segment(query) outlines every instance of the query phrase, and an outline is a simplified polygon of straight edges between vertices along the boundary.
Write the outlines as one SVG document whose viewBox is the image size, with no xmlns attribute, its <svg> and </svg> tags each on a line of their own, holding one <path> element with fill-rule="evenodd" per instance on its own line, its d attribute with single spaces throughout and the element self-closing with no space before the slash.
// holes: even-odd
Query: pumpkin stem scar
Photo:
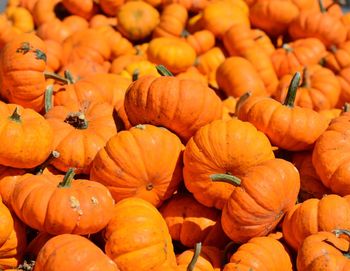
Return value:
<svg viewBox="0 0 350 271">
<path fill-rule="evenodd" d="M 59 188 L 67 188 L 71 187 L 71 184 L 75 175 L 75 168 L 69 168 L 63 179 L 58 185 Z"/>
<path fill-rule="evenodd" d="M 19 113 L 18 112 L 18 107 L 16 107 L 14 111 L 10 117 L 9 118 L 13 121 L 18 122 L 20 123 L 21 121 L 21 117 Z"/>
<path fill-rule="evenodd" d="M 202 245 L 200 241 L 199 243 L 196 243 L 194 251 L 194 254 L 187 268 L 187 271 L 193 271 L 197 262 L 199 256 L 201 252 Z"/>
<path fill-rule="evenodd" d="M 293 108 L 296 96 L 296 94 L 300 81 L 301 77 L 300 72 L 296 72 L 293 77 L 289 86 L 286 98 L 283 104 L 285 106 Z"/>
<path fill-rule="evenodd" d="M 211 180 L 215 182 L 223 182 L 228 183 L 235 186 L 240 186 L 241 184 L 241 180 L 239 178 L 234 176 L 230 174 L 213 174 L 211 175 L 210 176 Z"/>
</svg>

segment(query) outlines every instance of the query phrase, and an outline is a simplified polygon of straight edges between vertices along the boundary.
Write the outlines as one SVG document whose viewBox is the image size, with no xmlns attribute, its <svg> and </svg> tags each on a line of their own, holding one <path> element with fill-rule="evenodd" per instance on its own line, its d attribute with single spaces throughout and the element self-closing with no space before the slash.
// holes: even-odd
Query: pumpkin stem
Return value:
<svg viewBox="0 0 350 271">
<path fill-rule="evenodd" d="M 283 49 L 288 52 L 288 53 L 293 52 L 293 48 L 287 43 L 284 43 L 282 46 Z"/>
<path fill-rule="evenodd" d="M 263 38 L 265 36 L 261 35 L 259 35 L 253 39 L 256 41 Z"/>
<path fill-rule="evenodd" d="M 329 49 L 332 53 L 336 53 L 338 49 L 336 45 L 332 44 L 334 45 L 331 45 Z"/>
<path fill-rule="evenodd" d="M 229 261 L 229 252 L 233 250 L 235 248 L 236 244 L 232 241 L 230 241 L 230 242 L 225 245 L 227 246 L 225 246 L 222 254 L 221 265 L 221 266 L 225 266 Z"/>
<path fill-rule="evenodd" d="M 184 38 L 186 38 L 190 36 L 190 32 L 188 30 L 184 29 L 181 33 L 181 35 L 180 36 Z"/>
<path fill-rule="evenodd" d="M 305 68 L 304 66 L 303 71 L 303 75 L 301 87 L 308 88 L 309 88 L 311 84 L 310 81 L 310 76 L 309 71 L 306 66 Z"/>
<path fill-rule="evenodd" d="M 44 74 L 45 78 L 49 78 L 54 79 L 65 84 L 69 84 L 69 80 L 68 79 L 61 76 L 55 73 L 47 71 L 45 71 Z"/>
<path fill-rule="evenodd" d="M 157 65 L 156 68 L 158 72 L 161 76 L 174 76 L 165 66 L 160 64 L 161 65 Z"/>
<path fill-rule="evenodd" d="M 294 107 L 294 105 L 296 94 L 300 81 L 301 76 L 299 72 L 296 72 L 293 77 L 289 86 L 286 98 L 284 102 L 284 105 L 292 108 Z"/>
<path fill-rule="evenodd" d="M 73 180 L 75 173 L 75 168 L 69 168 L 65 175 L 63 179 L 58 185 L 59 188 L 67 188 L 71 187 L 71 184 Z"/>
<path fill-rule="evenodd" d="M 40 165 L 34 169 L 34 174 L 37 175 L 41 175 L 45 169 L 52 161 L 60 156 L 60 154 L 59 152 L 54 150 L 55 151 L 52 151 L 47 159 Z"/>
<path fill-rule="evenodd" d="M 52 109 L 53 105 L 53 87 L 54 86 L 50 85 L 46 87 L 45 91 L 44 102 L 44 106 L 45 114 L 49 112 Z"/>
<path fill-rule="evenodd" d="M 80 112 L 75 112 L 77 113 L 72 113 L 68 115 L 66 119 L 63 121 L 73 126 L 74 128 L 79 129 L 87 129 L 88 127 L 88 122 L 84 114 Z"/>
<path fill-rule="evenodd" d="M 350 103 L 345 103 L 342 109 L 343 112 L 350 112 Z"/>
<path fill-rule="evenodd" d="M 319 6 L 321 13 L 326 13 L 327 11 L 328 10 L 324 7 L 323 0 L 318 0 Z"/>
<path fill-rule="evenodd" d="M 140 73 L 139 69 L 135 69 L 132 74 L 132 81 L 136 81 L 139 77 Z"/>
<path fill-rule="evenodd" d="M 236 104 L 235 109 L 235 114 L 237 117 L 238 112 L 240 108 L 252 94 L 252 93 L 253 92 L 249 91 L 240 96 Z"/>
<path fill-rule="evenodd" d="M 213 174 L 211 175 L 210 176 L 211 180 L 215 182 L 223 182 L 228 183 L 235 186 L 240 186 L 241 184 L 241 180 L 239 178 L 234 176 L 230 174 Z"/>
<path fill-rule="evenodd" d="M 199 256 L 201 252 L 202 245 L 200 241 L 199 243 L 196 243 L 194 251 L 194 254 L 187 268 L 187 271 L 193 271 L 197 262 Z"/>
<path fill-rule="evenodd" d="M 75 82 L 75 80 L 72 74 L 69 70 L 65 70 L 64 73 L 64 78 L 66 78 L 68 82 L 68 84 L 74 84 Z"/>
<path fill-rule="evenodd" d="M 18 107 L 15 107 L 15 109 L 11 116 L 9 118 L 13 121 L 17 122 L 21 122 L 21 117 L 19 113 L 18 112 Z"/>
</svg>

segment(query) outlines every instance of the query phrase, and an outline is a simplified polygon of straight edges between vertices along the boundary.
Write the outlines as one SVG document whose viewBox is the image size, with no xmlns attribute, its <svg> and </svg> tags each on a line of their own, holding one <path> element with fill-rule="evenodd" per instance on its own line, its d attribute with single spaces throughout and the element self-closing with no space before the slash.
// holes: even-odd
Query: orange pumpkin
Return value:
<svg viewBox="0 0 350 271">
<path fill-rule="evenodd" d="M 91 18 L 97 11 L 97 4 L 92 0 L 62 0 L 62 3 L 67 10 L 72 14 L 77 15 L 87 20 Z"/>
<path fill-rule="evenodd" d="M 325 58 L 325 66 L 335 72 L 338 72 L 345 68 L 346 68 L 350 66 L 350 41 L 346 41 L 346 42 L 339 44 L 338 46 L 334 45 L 330 47 L 330 51 Z"/>
</svg>

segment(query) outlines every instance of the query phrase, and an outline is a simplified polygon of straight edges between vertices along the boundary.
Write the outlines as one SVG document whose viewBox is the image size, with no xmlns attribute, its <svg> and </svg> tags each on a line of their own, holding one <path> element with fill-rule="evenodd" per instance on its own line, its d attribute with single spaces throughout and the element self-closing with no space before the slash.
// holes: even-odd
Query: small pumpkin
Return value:
<svg viewBox="0 0 350 271">
<path fill-rule="evenodd" d="M 243 103 L 240 106 L 237 113 L 239 119 L 251 122 L 259 130 L 268 136 L 272 144 L 281 148 L 292 151 L 311 149 L 318 138 L 326 129 L 328 125 L 327 119 L 323 116 L 311 109 L 294 106 L 295 95 L 300 81 L 300 73 L 297 72 L 294 76 L 290 84 L 287 96 L 285 101 L 283 104 L 273 99 L 266 97 L 256 97 L 252 96 Z"/>
<path fill-rule="evenodd" d="M 62 0 L 62 3 L 65 8 L 72 14 L 77 15 L 87 20 L 89 20 L 96 12 L 97 14 L 97 4 L 92 0 Z"/>
<path fill-rule="evenodd" d="M 39 252 L 35 264 L 35 270 L 40 271 L 51 270 L 55 271 L 64 270 L 70 270 L 73 268 L 77 268 L 88 271 L 98 270 L 111 271 L 118 271 L 120 270 L 115 263 L 104 254 L 102 250 L 89 240 L 87 238 L 73 234 L 62 234 L 49 239 Z"/>
<path fill-rule="evenodd" d="M 129 130 L 120 132 L 108 140 L 104 148 L 98 152 L 92 164 L 91 175 L 91 180 L 97 181 L 107 186 L 116 202 L 129 197 L 140 197 L 158 207 L 176 191 L 182 178 L 182 154 L 183 146 L 178 137 L 166 129 L 149 125 L 137 125 Z M 161 162 L 158 157 L 162 157 Z"/>
</svg>

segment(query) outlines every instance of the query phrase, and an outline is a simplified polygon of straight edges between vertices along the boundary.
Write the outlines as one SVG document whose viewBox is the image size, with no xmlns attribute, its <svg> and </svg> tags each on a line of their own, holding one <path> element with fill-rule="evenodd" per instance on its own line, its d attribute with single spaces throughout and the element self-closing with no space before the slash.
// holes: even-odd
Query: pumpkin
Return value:
<svg viewBox="0 0 350 271">
<path fill-rule="evenodd" d="M 97 153 L 106 143 L 108 139 L 114 135 L 117 131 L 112 114 L 113 110 L 112 106 L 106 103 L 86 103 L 82 102 L 79 107 L 66 105 L 52 107 L 45 115 L 45 117 L 55 133 L 53 146 L 61 155 L 52 162 L 53 166 L 62 171 L 67 171 L 70 167 L 74 167 L 77 173 L 82 173 L 89 174 L 93 159 Z"/>
<path fill-rule="evenodd" d="M 5 11 L 5 13 L 8 19 L 12 22 L 12 26 L 22 32 L 30 32 L 34 30 L 34 25 L 33 18 L 32 16 L 28 10 L 22 7 L 7 7 Z"/>
<path fill-rule="evenodd" d="M 180 4 L 174 3 L 165 6 L 161 14 L 159 24 L 155 28 L 152 34 L 154 38 L 156 37 L 169 36 L 180 37 L 184 31 L 187 21 L 188 17 L 188 13 L 186 8 Z"/>
<path fill-rule="evenodd" d="M 129 80 L 130 81 L 134 81 L 140 77 L 146 75 L 152 75 L 157 77 L 160 76 L 156 68 L 155 64 L 147 60 L 139 60 L 141 61 L 136 61 L 131 63 L 124 68 L 119 74 L 121 76 Z"/>
<path fill-rule="evenodd" d="M 228 239 L 221 229 L 220 212 L 214 208 L 210 208 L 203 205 L 198 202 L 189 194 L 176 194 L 168 201 L 161 206 L 160 211 L 166 222 L 169 229 L 169 232 L 173 240 L 180 241 L 185 247 L 194 247 L 196 243 L 200 242 L 204 245 L 214 246 L 223 248 L 226 244 Z"/>
<path fill-rule="evenodd" d="M 44 42 L 34 34 L 28 34 L 24 33 L 16 36 L 2 48 L 0 55 L 0 94 L 11 103 L 14 103 L 39 111 L 43 108 L 44 104 L 45 80 L 45 73 L 47 57 L 46 56 L 46 46 Z"/>
<path fill-rule="evenodd" d="M 145 2 L 141 1 L 128 1 L 118 9 L 116 17 L 118 22 L 117 27 L 120 32 L 126 37 L 131 40 L 135 41 L 143 39 L 149 36 L 158 24 L 160 19 L 159 12 L 153 7 L 149 4 Z"/>
<path fill-rule="evenodd" d="M 111 219 L 114 202 L 107 188 L 99 183 L 82 179 L 73 180 L 75 170 L 71 169 L 64 175 L 28 175 L 18 181 L 15 186 L 12 195 L 11 206 L 18 217 L 26 224 L 35 229 L 57 235 L 66 233 L 81 234 L 88 234 L 97 232 L 103 229 Z"/>
<path fill-rule="evenodd" d="M 242 176 L 249 168 L 258 164 L 264 161 L 273 159 L 274 155 L 269 141 L 265 135 L 257 130 L 252 124 L 235 119 L 227 121 L 221 120 L 214 121 L 200 128 L 187 144 L 184 154 L 184 180 L 186 187 L 200 203 L 206 206 L 222 209 L 234 189 L 230 184 L 213 182 L 210 177 L 214 173 L 229 173 L 238 176 Z M 255 142 L 254 145 L 248 144 L 248 142 Z"/>
<path fill-rule="evenodd" d="M 235 97 L 239 97 L 248 91 L 251 91 L 254 95 L 259 96 L 267 96 L 267 92 L 264 83 L 257 72 L 252 64 L 246 59 L 242 57 L 233 56 L 225 59 L 218 67 L 216 71 L 216 79 L 219 87 L 224 91 L 226 95 Z"/>
<path fill-rule="evenodd" d="M 305 239 L 300 248 L 298 252 L 296 264 L 298 271 L 307 271 L 330 270 L 337 270 L 342 271 L 349 270 L 350 266 L 350 262 L 347 256 L 349 248 L 349 242 L 348 240 L 349 232 L 344 230 L 339 230 L 332 232 L 322 231 L 309 236 Z M 343 235 L 344 232 L 347 235 Z"/>
<path fill-rule="evenodd" d="M 290 210 L 287 213 L 283 221 L 282 227 L 284 239 L 296 252 L 300 247 L 304 239 L 308 236 L 321 231 L 327 231 L 329 232 L 336 229 L 350 229 L 350 197 L 343 198 L 337 195 L 329 194 L 320 199 L 312 198 L 296 205 Z"/>
<path fill-rule="evenodd" d="M 10 20 L 9 22 L 5 14 L 0 14 L 0 48 L 1 48 L 8 42 L 16 36 L 16 35 L 20 33 L 19 30 L 12 27 Z"/>
<path fill-rule="evenodd" d="M 323 184 L 333 192 L 342 196 L 348 195 L 350 191 L 348 184 L 350 179 L 349 176 L 350 147 L 348 143 L 349 133 L 347 132 L 350 126 L 350 112 L 343 112 L 340 116 L 333 119 L 327 129 L 316 142 L 312 156 L 312 161 L 317 173 L 320 177 Z"/>
<path fill-rule="evenodd" d="M 232 186 L 233 190 L 226 202 L 224 206 L 221 219 L 223 230 L 231 240 L 237 243 L 243 243 L 254 237 L 264 236 L 273 231 L 282 219 L 285 213 L 291 209 L 295 204 L 300 187 L 300 178 L 297 169 L 289 162 L 283 159 L 270 159 L 251 167 L 247 168 L 240 179 L 231 174 L 224 174 L 216 173 L 209 176 L 213 181 L 226 182 Z"/>
<path fill-rule="evenodd" d="M 95 4 L 93 0 L 62 0 L 62 3 L 65 8 L 72 14 L 77 15 L 87 20 L 91 18 L 97 11 L 97 7 L 96 2 Z"/>
<path fill-rule="evenodd" d="M 265 52 L 266 53 L 271 56 L 274 51 L 275 51 L 275 47 L 272 41 L 268 35 L 263 31 L 260 29 L 251 29 L 250 33 L 253 38 L 255 41 Z"/>
<path fill-rule="evenodd" d="M 201 19 L 200 18 L 202 28 L 210 31 L 217 37 L 221 38 L 229 28 L 233 25 L 237 25 L 241 24 L 248 27 L 250 26 L 249 18 L 248 15 L 249 9 L 243 0 L 236 1 L 226 0 L 217 0 L 213 1 L 210 1 L 208 5 L 203 9 Z"/>
<path fill-rule="evenodd" d="M 338 101 L 341 90 L 339 81 L 332 71 L 317 64 L 305 67 L 302 72 L 302 84 L 298 88 L 295 100 L 295 105 L 305 108 L 310 108 L 316 111 L 330 109 L 336 106 Z M 288 91 L 288 87 L 293 76 L 294 75 L 290 74 L 282 77 L 276 91 L 273 95 L 275 99 L 281 102 L 285 100 Z"/>
<path fill-rule="evenodd" d="M 164 6 L 166 6 L 174 3 L 179 4 L 185 7 L 188 11 L 196 13 L 199 12 L 205 8 L 209 3 L 209 1 L 207 0 L 195 0 L 197 1 L 191 0 L 160 0 L 162 1 L 153 0 L 153 2 L 159 2 Z M 148 0 L 146 1 L 152 2 L 152 0 Z"/>
<path fill-rule="evenodd" d="M 291 1 L 270 0 L 268 1 L 256 1 L 250 8 L 249 17 L 253 26 L 263 30 L 271 36 L 278 36 L 286 33 L 289 25 L 299 14 L 299 10 L 297 6 Z"/>
<path fill-rule="evenodd" d="M 117 25 L 117 21 L 116 18 L 112 17 L 107 17 L 106 15 L 102 14 L 96 14 L 90 19 L 89 24 L 89 26 L 92 28 L 97 28 L 103 26 L 110 26 L 114 27 Z"/>
<path fill-rule="evenodd" d="M 0 268 L 3 269 L 10 268 L 14 268 L 18 266 L 22 262 L 27 243 L 27 236 L 26 227 L 14 214 L 11 219 L 12 222 L 11 225 L 7 225 L 7 220 L 4 214 L 4 206 L 1 202 L 2 207 L 1 214 L 2 212 L 1 218 L 2 223 L 4 223 L 4 226 L 8 226 L 10 230 L 10 233 L 5 241 L 1 239 L 0 248 Z M 4 230 L 3 228 L 0 230 Z"/>
<path fill-rule="evenodd" d="M 173 37 L 158 37 L 160 38 L 155 38 L 150 41 L 147 52 L 147 56 L 148 60 L 156 64 L 161 64 L 165 66 L 170 72 L 175 73 L 183 72 L 184 71 L 195 63 L 196 54 L 193 48 L 185 41 L 179 38 Z"/>
<path fill-rule="evenodd" d="M 57 18 L 54 10 L 57 4 L 61 2 L 63 0 L 37 0 L 33 7 L 33 9 L 31 12 L 36 26 L 40 26 L 42 24 L 50 21 L 56 18 Z"/>
<path fill-rule="evenodd" d="M 345 104 L 343 103 L 350 102 L 350 67 L 349 67 L 342 69 L 337 75 L 337 79 L 339 80 L 341 87 L 341 91 L 337 106 L 339 108 Z"/>
<path fill-rule="evenodd" d="M 118 74 L 124 70 L 127 66 L 135 62 L 142 61 L 140 60 L 145 60 L 145 58 L 143 55 L 135 54 L 125 54 L 127 55 L 122 55 L 115 58 L 112 62 L 110 73 Z"/>
<path fill-rule="evenodd" d="M 104 13 L 105 13 L 110 16 L 114 16 L 117 14 L 117 10 L 123 5 L 125 1 L 123 0 L 99 0 L 99 2 L 100 6 Z"/>
<path fill-rule="evenodd" d="M 52 150 L 53 136 L 54 138 L 53 132 L 48 122 L 39 114 L 33 110 L 28 108 L 24 108 L 15 104 L 6 104 L 2 102 L 0 103 L 1 135 L 0 139 L 3 144 L 0 150 L 0 164 L 2 165 L 19 168 L 32 168 L 42 163 L 49 155 Z"/>
<path fill-rule="evenodd" d="M 60 43 L 53 40 L 46 40 L 44 41 L 46 45 L 47 51 L 46 56 L 47 54 L 47 70 L 49 70 L 53 72 L 58 71 L 61 65 L 61 59 L 62 47 Z"/>
<path fill-rule="evenodd" d="M 299 39 L 288 43 L 284 43 L 281 48 L 276 49 L 274 53 L 272 53 L 271 57 L 274 68 L 279 78 L 287 74 L 293 74 L 298 71 L 301 72 L 304 67 L 310 65 L 318 64 L 323 57 L 327 55 L 326 49 L 322 42 L 316 38 L 305 38 L 303 39 Z"/>
<path fill-rule="evenodd" d="M 172 196 L 172 195 L 178 187 L 182 177 L 182 153 L 183 145 L 177 136 L 163 128 L 156 127 L 152 125 L 137 125 L 129 130 L 120 132 L 116 135 L 110 138 L 103 149 L 98 152 L 93 162 L 91 172 L 91 180 L 97 181 L 107 186 L 116 202 L 129 197 L 140 197 L 156 206 L 160 206 L 163 201 Z M 158 157 L 162 157 L 161 161 Z"/>
<path fill-rule="evenodd" d="M 118 266 L 121 270 L 126 271 L 137 270 L 141 271 L 158 270 L 171 270 L 176 268 L 176 260 L 173 248 L 171 237 L 168 231 L 167 225 L 159 212 L 151 203 L 139 198 L 127 198 L 115 204 L 112 217 L 105 230 L 104 236 L 106 241 L 105 249 L 106 253 Z"/>
<path fill-rule="evenodd" d="M 330 190 L 324 186 L 316 172 L 314 167 L 312 163 L 312 151 L 307 151 L 305 152 L 299 152 L 293 153 L 292 160 L 293 164 L 295 165 L 299 172 L 300 176 L 300 185 L 301 185 L 299 194 L 298 199 L 299 203 L 304 201 L 310 198 L 315 198 L 320 199 L 327 194 L 331 194 Z"/>
<path fill-rule="evenodd" d="M 329 47 L 334 44 L 338 44 L 344 42 L 346 39 L 347 32 L 345 27 L 339 18 L 327 13 L 327 10 L 324 8 L 322 0 L 318 0 L 320 5 L 320 10 L 315 12 L 304 11 L 300 12 L 299 16 L 290 23 L 288 31 L 290 35 L 293 39 L 297 39 L 310 37 L 314 37 L 320 39 L 325 46 Z"/>
<path fill-rule="evenodd" d="M 108 258 L 103 252 L 103 251 L 90 241 L 84 237 L 71 234 L 62 234 L 49 239 L 39 252 L 35 264 L 34 271 L 54 270 L 52 271 L 70 270 L 73 268 L 89 271 L 97 270 L 112 271 L 118 271 L 120 270 L 115 263 Z"/>
<path fill-rule="evenodd" d="M 185 35 L 186 39 L 186 40 L 195 50 L 197 55 L 201 55 L 201 54 L 205 53 L 215 46 L 215 37 L 211 31 L 203 29 L 205 30 L 200 30 L 193 33 L 194 34 Z"/>
<path fill-rule="evenodd" d="M 206 85 L 208 84 L 208 80 L 206 76 L 201 73 L 195 66 L 190 66 L 185 72 L 179 73 L 175 76 L 178 78 L 182 80 L 188 79 L 192 80 L 196 80 Z"/>
<path fill-rule="evenodd" d="M 238 56 L 248 59 L 255 68 L 263 81 L 268 93 L 273 93 L 278 83 L 278 79 L 271 60 L 270 55 L 266 53 L 264 49 L 260 46 L 251 34 L 251 31 L 249 27 L 245 25 L 234 25 L 230 27 L 223 37 L 223 41 L 224 45 L 228 52 L 230 56 Z"/>
<path fill-rule="evenodd" d="M 258 271 L 262 270 L 277 271 L 289 271 L 293 270 L 291 258 L 286 250 L 280 242 L 271 237 L 254 237 L 244 244 L 240 246 L 236 252 L 234 252 L 230 259 L 230 262 L 225 265 L 223 271 L 227 271 L 244 270 L 248 271 L 251 270 Z"/>
<path fill-rule="evenodd" d="M 213 90 L 199 82 L 194 80 L 182 80 L 172 76 L 163 76 L 159 77 L 151 76 L 143 76 L 131 84 L 126 92 L 124 104 L 126 113 L 132 125 L 141 124 L 148 124 L 159 125 L 167 128 L 178 135 L 182 140 L 186 141 L 202 126 L 222 116 L 222 104 L 220 99 Z"/>
<path fill-rule="evenodd" d="M 193 271 L 220 271 L 222 254 L 218 248 L 210 246 L 204 246 L 203 247 L 201 243 L 197 243 L 194 249 L 187 250 L 176 256 L 178 267 L 177 265 L 176 271 L 188 271 L 186 270 Z"/>
<path fill-rule="evenodd" d="M 346 68 L 350 66 L 350 40 L 345 42 L 338 45 L 339 46 L 333 45 L 330 47 L 330 51 L 325 58 L 325 66 L 335 72 L 338 72 L 345 68 Z"/>
<path fill-rule="evenodd" d="M 285 101 L 283 104 L 273 99 L 266 97 L 256 97 L 252 96 L 245 101 L 239 108 L 237 114 L 238 118 L 244 121 L 249 121 L 261 131 L 268 136 L 272 144 L 279 147 L 287 150 L 294 151 L 310 149 L 318 138 L 326 129 L 328 125 L 327 119 L 323 116 L 311 109 L 294 106 L 295 95 L 300 81 L 300 73 L 297 72 L 294 76 L 290 84 L 287 96 Z"/>
</svg>

